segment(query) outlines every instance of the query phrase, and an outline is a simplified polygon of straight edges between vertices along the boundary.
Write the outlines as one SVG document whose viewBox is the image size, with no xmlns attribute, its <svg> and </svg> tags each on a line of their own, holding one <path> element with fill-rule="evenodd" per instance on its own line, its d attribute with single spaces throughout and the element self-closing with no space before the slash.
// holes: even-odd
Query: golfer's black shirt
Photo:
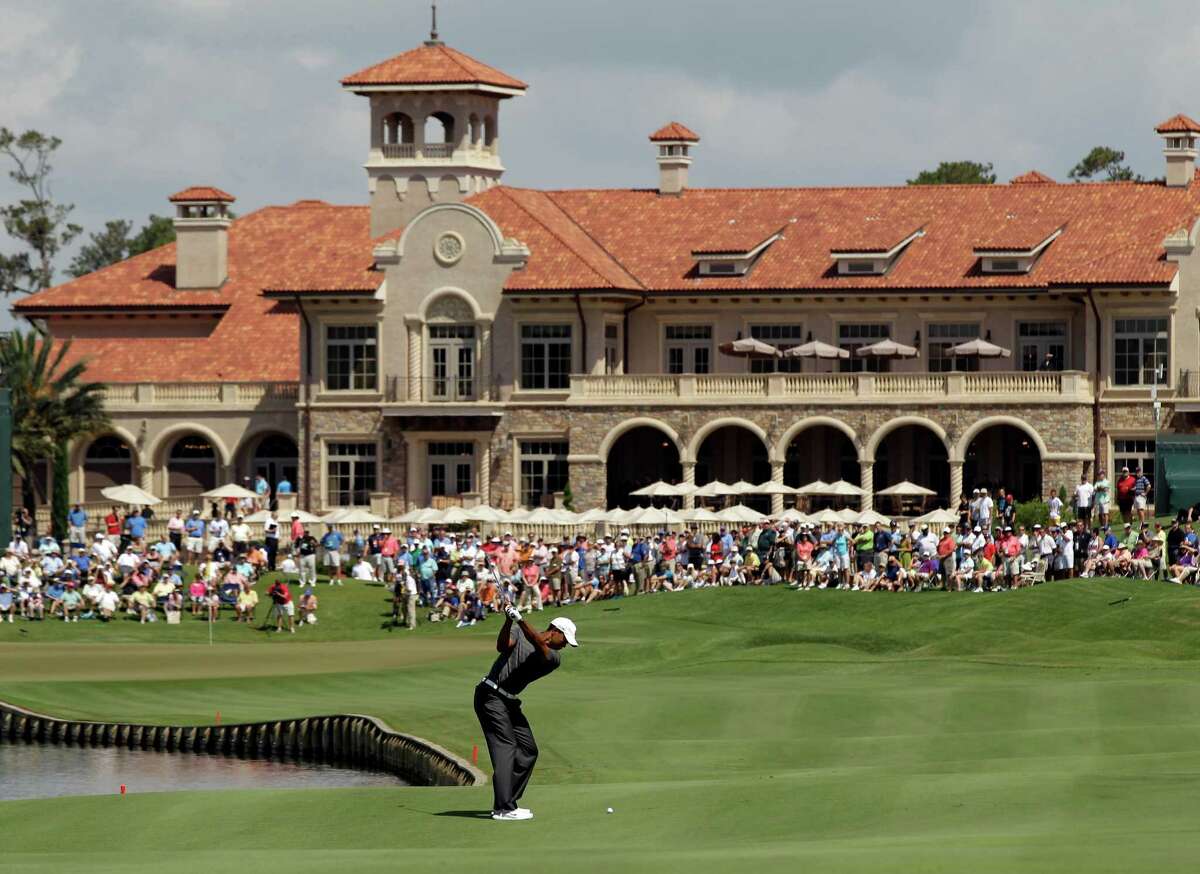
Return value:
<svg viewBox="0 0 1200 874">
<path fill-rule="evenodd" d="M 499 655 L 486 676 L 505 691 L 513 695 L 518 695 L 532 682 L 554 671 L 561 664 L 559 652 L 550 649 L 548 657 L 544 657 L 539 649 L 532 644 L 520 629 L 514 628 L 511 634 L 515 644 L 509 652 Z"/>
</svg>

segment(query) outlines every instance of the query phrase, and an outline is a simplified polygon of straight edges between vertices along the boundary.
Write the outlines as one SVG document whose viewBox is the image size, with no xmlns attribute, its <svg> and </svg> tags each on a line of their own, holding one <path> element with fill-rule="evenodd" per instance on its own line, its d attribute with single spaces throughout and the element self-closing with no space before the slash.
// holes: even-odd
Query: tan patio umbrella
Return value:
<svg viewBox="0 0 1200 874">
<path fill-rule="evenodd" d="M 132 484 L 116 485 L 101 489 L 101 495 L 108 500 L 121 504 L 136 506 L 149 506 L 159 504 L 161 500 L 137 486 Z"/>
<path fill-rule="evenodd" d="M 751 493 L 755 494 L 770 495 L 792 495 L 798 493 L 798 489 L 781 483 L 773 482 L 765 482 L 754 487 Z"/>
<path fill-rule="evenodd" d="M 823 494 L 827 496 L 840 497 L 861 497 L 864 493 L 863 489 L 844 480 L 838 480 L 828 486 L 827 490 Z"/>
<path fill-rule="evenodd" d="M 783 358 L 848 359 L 850 355 L 848 350 L 816 340 L 810 340 L 803 344 L 786 349 L 781 354 Z"/>
<path fill-rule="evenodd" d="M 699 523 L 702 522 L 718 522 L 722 521 L 720 517 L 712 511 L 702 507 L 700 507 L 690 510 L 686 510 L 681 513 L 682 518 L 687 522 Z"/>
<path fill-rule="evenodd" d="M 202 497 L 213 499 L 224 499 L 228 498 L 239 499 L 253 499 L 259 496 L 253 491 L 234 483 L 230 483 L 202 493 Z"/>
<path fill-rule="evenodd" d="M 829 484 L 819 479 L 798 488 L 797 494 L 808 496 L 824 496 L 828 494 Z"/>
<path fill-rule="evenodd" d="M 836 511 L 837 516 L 844 522 L 851 524 L 857 523 L 860 515 L 859 511 L 849 508 L 843 508 L 843 509 Z"/>
<path fill-rule="evenodd" d="M 755 494 L 759 493 L 757 486 L 744 480 L 740 480 L 727 486 L 725 491 L 720 494 L 737 495 Z"/>
<path fill-rule="evenodd" d="M 672 484 L 661 480 L 631 492 L 630 495 L 649 497 L 676 497 L 692 494 L 697 488 L 692 484 Z"/>
<path fill-rule="evenodd" d="M 861 525 L 871 526 L 877 524 L 890 525 L 891 519 L 873 510 L 867 510 L 858 514 L 856 522 Z"/>
<path fill-rule="evenodd" d="M 740 338 L 720 344 L 718 348 L 721 353 L 729 356 L 763 360 L 776 359 L 780 357 L 781 353 L 777 347 L 754 338 Z"/>
<path fill-rule="evenodd" d="M 319 517 L 311 513 L 301 510 L 295 510 L 283 514 L 277 513 L 273 514 L 266 510 L 260 510 L 245 517 L 243 521 L 249 524 L 254 524 L 265 523 L 268 517 L 273 515 L 277 519 L 281 517 L 291 518 L 293 513 L 297 514 L 295 518 L 303 524 L 310 524 L 322 521 L 322 517 Z"/>
<path fill-rule="evenodd" d="M 888 487 L 877 492 L 876 495 L 883 496 L 912 497 L 924 497 L 936 495 L 935 491 L 918 485 L 909 481 L 905 480 Z"/>
<path fill-rule="evenodd" d="M 836 511 L 827 508 L 808 516 L 808 522 L 824 524 L 834 524 L 843 521 Z"/>
<path fill-rule="evenodd" d="M 729 485 L 718 480 L 713 480 L 705 485 L 697 488 L 692 494 L 696 497 L 715 497 L 721 495 L 730 494 L 729 490 Z"/>
<path fill-rule="evenodd" d="M 723 510 L 716 514 L 720 521 L 736 523 L 756 523 L 767 518 L 765 515 L 756 511 L 751 508 L 738 504 Z"/>
<path fill-rule="evenodd" d="M 976 338 L 948 348 L 949 354 L 959 357 L 992 358 L 1011 358 L 1012 351 L 981 338 Z"/>
<path fill-rule="evenodd" d="M 931 525 L 944 525 L 957 524 L 959 520 L 958 514 L 945 509 L 937 509 L 916 518 L 914 521 L 918 523 L 927 523 Z"/>
<path fill-rule="evenodd" d="M 858 347 L 855 351 L 855 355 L 859 357 L 888 358 L 916 358 L 920 352 L 914 347 L 903 344 L 888 338 L 885 338 L 874 343 Z"/>
</svg>

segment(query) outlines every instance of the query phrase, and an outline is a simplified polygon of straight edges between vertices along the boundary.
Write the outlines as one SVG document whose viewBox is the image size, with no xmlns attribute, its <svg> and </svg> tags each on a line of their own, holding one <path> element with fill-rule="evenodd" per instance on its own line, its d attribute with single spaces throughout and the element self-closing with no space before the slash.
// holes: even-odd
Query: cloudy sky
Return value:
<svg viewBox="0 0 1200 874">
<path fill-rule="evenodd" d="M 893 184 L 945 159 L 992 160 L 1002 180 L 1034 167 L 1059 178 L 1095 144 L 1123 148 L 1137 171 L 1158 176 L 1162 160 L 1153 124 L 1180 110 L 1200 117 L 1200 18 L 1176 2 L 892 2 L 776 0 L 607 0 L 601 4 L 537 0 L 441 0 L 439 18 L 444 41 L 531 83 L 530 91 L 503 107 L 503 155 L 509 184 L 548 187 L 652 185 L 656 171 L 647 133 L 675 118 L 702 134 L 691 183 L 707 186 Z M 143 219 L 150 212 L 166 212 L 166 195 L 192 183 L 213 183 L 237 195 L 239 212 L 310 196 L 347 204 L 365 200 L 366 101 L 339 90 L 339 77 L 417 45 L 428 33 L 429 3 L 412 0 L 0 0 L 0 126 L 54 133 L 64 141 L 56 164 L 55 194 L 76 205 L 75 220 L 93 230 L 109 218 Z M 0 180 L 0 200 L 10 201 L 15 193 Z"/>
</svg>

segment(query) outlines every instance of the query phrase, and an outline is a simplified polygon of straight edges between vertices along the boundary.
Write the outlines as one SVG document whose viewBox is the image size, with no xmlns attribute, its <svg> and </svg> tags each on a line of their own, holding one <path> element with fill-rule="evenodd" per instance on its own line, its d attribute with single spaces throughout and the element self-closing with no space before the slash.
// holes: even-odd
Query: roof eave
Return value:
<svg viewBox="0 0 1200 874">
<path fill-rule="evenodd" d="M 434 83 L 357 83 L 342 81 L 343 90 L 364 96 L 374 93 L 419 92 L 429 92 L 433 91 L 479 93 L 488 94 L 504 98 L 524 95 L 527 87 L 503 86 L 479 82 L 448 83 L 444 82 Z"/>
</svg>

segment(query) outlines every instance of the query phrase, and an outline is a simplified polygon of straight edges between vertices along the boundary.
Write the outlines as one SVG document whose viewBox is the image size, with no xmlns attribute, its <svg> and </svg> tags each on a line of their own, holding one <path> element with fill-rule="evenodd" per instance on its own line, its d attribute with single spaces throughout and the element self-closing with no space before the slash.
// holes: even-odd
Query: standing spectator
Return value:
<svg viewBox="0 0 1200 874">
<path fill-rule="evenodd" d="M 210 521 L 207 527 L 208 538 L 207 539 L 207 547 L 210 553 L 214 552 L 219 548 L 225 546 L 225 540 L 230 528 L 229 522 L 225 518 L 214 512 Z"/>
<path fill-rule="evenodd" d="M 267 593 L 273 604 L 271 616 L 276 622 L 276 633 L 282 632 L 283 623 L 285 618 L 290 632 L 295 633 L 294 620 L 294 606 L 289 588 L 285 580 L 280 579 L 272 583 Z"/>
<path fill-rule="evenodd" d="M 324 562 L 329 578 L 329 585 L 342 585 L 343 573 L 342 565 L 343 561 L 342 548 L 344 540 L 344 535 L 330 524 L 321 541 L 321 545 L 324 552 Z"/>
<path fill-rule="evenodd" d="M 289 534 L 293 550 L 294 551 L 295 545 L 304 534 L 305 530 L 303 523 L 300 520 L 300 513 L 294 510 L 291 515 L 290 531 Z"/>
<path fill-rule="evenodd" d="M 182 511 L 176 510 L 167 522 L 167 531 L 168 537 L 178 554 L 182 554 L 183 550 L 183 540 L 185 525 L 182 515 Z"/>
<path fill-rule="evenodd" d="M 105 534 L 115 547 L 120 548 L 120 538 L 122 530 L 122 524 L 120 514 L 118 508 L 114 506 L 109 513 L 105 517 Z"/>
<path fill-rule="evenodd" d="M 233 546 L 234 555 L 239 558 L 247 554 L 251 535 L 251 531 L 250 526 L 246 523 L 244 514 L 238 513 L 234 524 L 230 529 L 230 535 Z"/>
<path fill-rule="evenodd" d="M 264 523 L 264 546 L 266 553 L 267 570 L 272 572 L 276 570 L 279 540 L 279 523 L 275 518 L 272 512 L 268 511 L 268 515 Z"/>
<path fill-rule="evenodd" d="M 270 487 L 266 479 L 261 472 L 256 475 L 253 488 L 260 506 L 265 506 L 269 499 L 270 491 Z"/>
<path fill-rule="evenodd" d="M 1095 489 L 1089 481 L 1086 473 L 1081 476 L 1080 484 L 1075 489 L 1074 501 L 1076 517 L 1086 524 L 1090 522 Z"/>
<path fill-rule="evenodd" d="M 142 516 L 141 511 L 137 508 L 135 508 L 126 518 L 124 522 L 124 532 L 126 536 L 134 545 L 139 551 L 144 547 L 144 540 L 147 528 L 147 520 Z"/>
<path fill-rule="evenodd" d="M 199 509 L 194 509 L 185 524 L 186 546 L 189 562 L 194 564 L 199 563 L 203 555 L 204 547 L 205 523 L 201 517 Z"/>
<path fill-rule="evenodd" d="M 69 540 L 71 548 L 78 548 L 86 545 L 86 529 L 88 518 L 86 511 L 77 502 L 68 513 Z"/>
<path fill-rule="evenodd" d="M 317 558 L 318 544 L 315 538 L 302 527 L 299 538 L 294 540 L 294 547 L 299 556 L 299 583 L 302 585 L 306 583 L 314 585 L 317 581 Z"/>
<path fill-rule="evenodd" d="M 1144 527 L 1147 523 L 1149 515 L 1148 503 L 1153 489 L 1153 484 L 1140 467 L 1135 469 L 1136 473 L 1133 488 L 1133 507 L 1137 514 L 1140 525 Z"/>
<path fill-rule="evenodd" d="M 1116 493 L 1118 507 L 1126 522 L 1131 522 L 1134 499 L 1134 487 L 1136 480 L 1127 466 L 1122 468 L 1116 483 Z"/>
<path fill-rule="evenodd" d="M 1104 469 L 1100 469 L 1094 484 L 1094 503 L 1099 519 L 1100 528 L 1107 528 L 1109 524 L 1109 512 L 1112 488 Z"/>
<path fill-rule="evenodd" d="M 287 494 L 292 494 L 293 490 L 293 486 L 285 475 L 282 475 L 275 488 L 276 495 Z"/>
<path fill-rule="evenodd" d="M 1063 503 L 1056 493 L 1051 491 L 1048 496 L 1046 501 L 1048 509 L 1049 521 L 1051 528 L 1055 527 L 1060 523 Z"/>
</svg>

